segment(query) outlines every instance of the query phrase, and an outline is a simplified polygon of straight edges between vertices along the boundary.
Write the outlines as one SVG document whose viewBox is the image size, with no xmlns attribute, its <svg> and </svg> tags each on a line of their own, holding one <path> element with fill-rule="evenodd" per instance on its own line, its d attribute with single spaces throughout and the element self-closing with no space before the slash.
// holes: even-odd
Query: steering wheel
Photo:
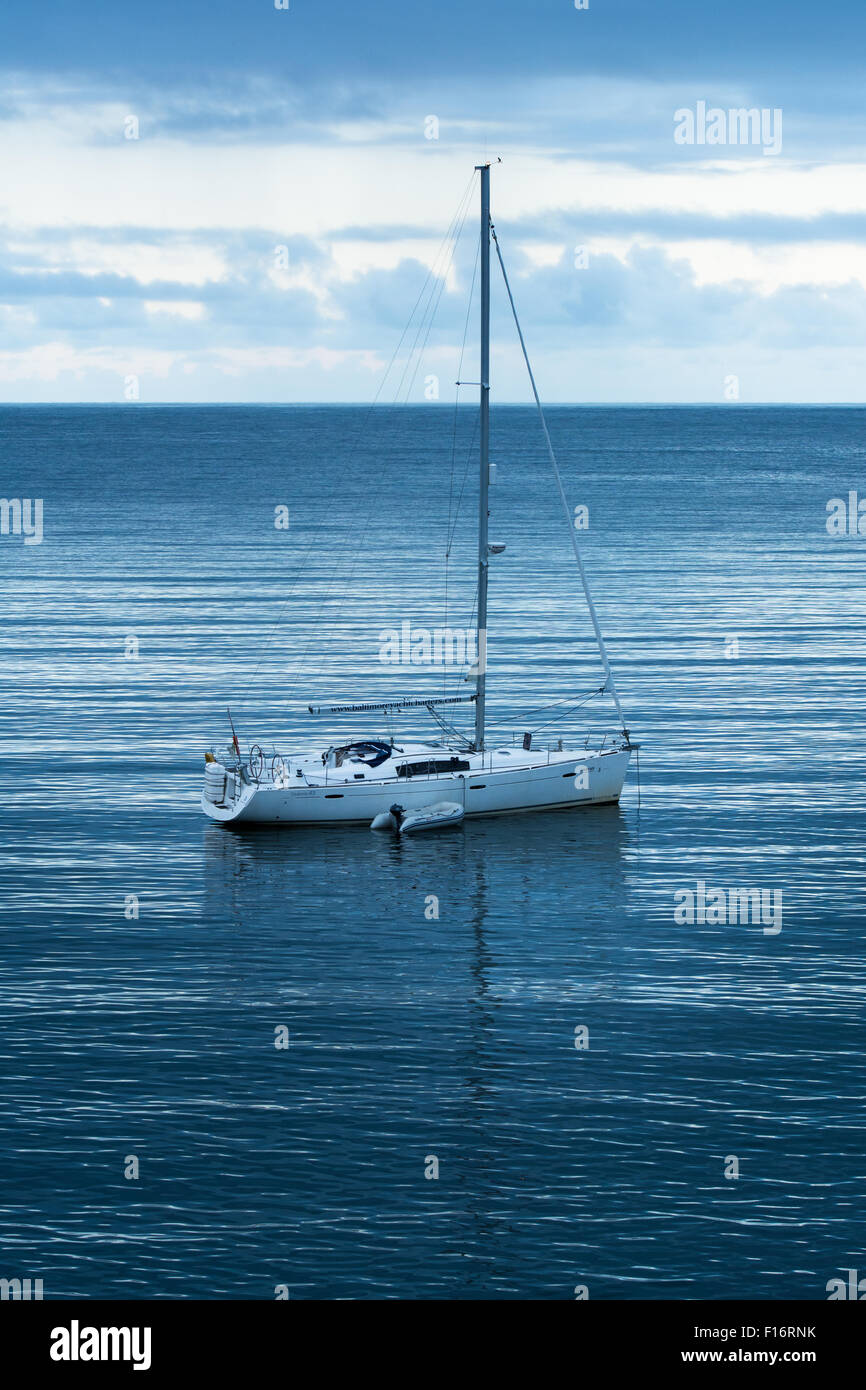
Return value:
<svg viewBox="0 0 866 1390">
<path fill-rule="evenodd" d="M 257 783 L 260 779 L 264 769 L 264 755 L 260 745 L 253 745 L 250 750 L 249 759 L 249 764 L 250 774 Z"/>
<path fill-rule="evenodd" d="M 284 781 L 286 773 L 286 766 L 283 757 L 277 754 L 273 757 L 271 765 L 271 775 L 272 781 L 276 783 L 279 778 L 280 782 Z"/>
</svg>

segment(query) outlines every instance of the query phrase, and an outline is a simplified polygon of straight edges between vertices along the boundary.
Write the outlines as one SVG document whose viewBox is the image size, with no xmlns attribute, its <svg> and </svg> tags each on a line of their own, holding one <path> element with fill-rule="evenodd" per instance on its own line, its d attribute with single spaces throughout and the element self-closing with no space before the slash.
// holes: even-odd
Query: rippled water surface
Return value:
<svg viewBox="0 0 866 1390">
<path fill-rule="evenodd" d="M 584 552 L 639 755 L 618 808 L 489 820 L 404 843 L 357 829 L 233 832 L 209 824 L 198 809 L 203 749 L 225 738 L 229 702 L 244 739 L 284 748 L 335 735 L 389 733 L 385 723 L 311 720 L 308 703 L 467 690 L 458 674 L 381 663 L 383 629 L 469 625 L 473 609 L 474 419 L 443 406 L 367 412 L 359 408 L 6 408 L 0 411 L 5 494 L 44 498 L 44 543 L 0 537 L 4 867 L 0 919 L 0 1276 L 43 1277 L 46 1296 L 269 1298 L 284 1283 L 293 1298 L 569 1298 L 584 1284 L 591 1298 L 820 1298 L 839 1268 L 866 1268 L 863 1244 L 864 600 L 864 539 L 828 536 L 825 505 L 863 482 L 863 409 L 556 409 L 550 419 L 571 503 L 589 506 Z M 601 701 L 566 712 L 600 683 L 598 662 L 537 425 L 528 410 L 494 409 L 491 539 L 508 545 L 491 563 L 489 710 L 493 741 L 542 725 L 536 738 L 614 727 Z M 675 920 L 675 894 L 698 884 L 781 892 L 781 928 Z"/>
</svg>

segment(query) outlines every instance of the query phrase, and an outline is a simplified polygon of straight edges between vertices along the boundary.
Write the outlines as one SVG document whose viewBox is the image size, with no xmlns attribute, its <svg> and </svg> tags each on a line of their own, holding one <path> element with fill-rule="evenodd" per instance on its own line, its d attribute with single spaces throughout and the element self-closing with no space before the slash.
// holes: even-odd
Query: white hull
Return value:
<svg viewBox="0 0 866 1390">
<path fill-rule="evenodd" d="M 203 792 L 202 809 L 212 820 L 223 823 L 270 824 L 362 824 L 368 827 L 375 816 L 388 811 L 396 801 L 407 811 L 419 810 L 435 802 L 454 801 L 464 807 L 466 818 L 606 804 L 619 800 L 628 767 L 630 748 L 620 745 L 600 752 L 565 750 L 543 755 L 544 761 L 533 761 L 531 755 L 507 751 L 467 755 L 470 771 L 410 777 L 364 775 L 364 781 L 332 774 L 312 785 L 308 774 L 290 776 L 279 781 L 245 782 L 236 777 L 223 804 L 216 804 Z"/>
</svg>

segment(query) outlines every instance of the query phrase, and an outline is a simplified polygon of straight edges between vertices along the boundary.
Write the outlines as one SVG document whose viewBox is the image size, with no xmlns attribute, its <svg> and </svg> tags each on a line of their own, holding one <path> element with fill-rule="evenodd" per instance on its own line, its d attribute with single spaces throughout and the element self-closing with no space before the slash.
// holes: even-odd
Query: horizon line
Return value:
<svg viewBox="0 0 866 1390">
<path fill-rule="evenodd" d="M 376 410 L 415 409 L 450 410 L 455 407 L 454 401 L 392 402 L 371 402 L 367 400 L 310 401 L 248 400 L 225 401 L 191 400 L 119 401 L 115 400 L 73 401 L 66 400 L 14 401 L 0 401 L 0 408 L 40 408 L 45 407 L 138 409 L 195 407 L 200 408 L 340 408 L 355 407 Z M 702 409 L 715 408 L 726 410 L 761 408 L 795 409 L 840 408 L 847 409 L 866 408 L 866 401 L 717 401 L 571 401 L 549 400 L 543 403 L 545 409 L 616 408 Z M 538 409 L 532 401 L 491 401 L 491 408 Z M 457 405 L 457 409 L 472 410 L 477 408 L 477 402 L 468 401 Z"/>
</svg>

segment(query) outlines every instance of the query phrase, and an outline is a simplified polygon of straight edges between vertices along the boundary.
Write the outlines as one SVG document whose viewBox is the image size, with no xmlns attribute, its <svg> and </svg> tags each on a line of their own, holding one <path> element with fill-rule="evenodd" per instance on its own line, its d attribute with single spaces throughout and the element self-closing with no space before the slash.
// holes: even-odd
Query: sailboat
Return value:
<svg viewBox="0 0 866 1390">
<path fill-rule="evenodd" d="M 473 671 L 475 688 L 472 694 L 309 707 L 310 715 L 378 714 L 384 719 L 410 709 L 425 708 L 445 736 L 435 743 L 382 737 L 379 733 L 291 752 L 266 751 L 257 743 L 244 754 L 230 714 L 231 744 L 219 755 L 208 751 L 200 807 L 211 820 L 225 824 L 360 824 L 410 816 L 419 824 L 443 820 L 436 808 L 447 802 L 456 819 L 617 803 L 634 749 L 615 683 L 499 244 L 490 213 L 490 164 L 475 166 L 480 176 L 480 298 L 481 302 L 477 638 L 477 659 Z M 599 691 L 613 698 L 619 729 L 590 745 L 590 736 L 576 746 L 564 746 L 564 740 L 534 746 L 532 734 L 524 734 L 519 744 L 489 746 L 485 736 L 487 685 L 487 625 L 489 558 L 501 549 L 488 541 L 490 366 L 490 293 L 492 245 L 497 256 L 565 516 L 605 678 Z M 464 735 L 451 725 L 442 707 L 474 703 L 474 734 Z"/>
</svg>

